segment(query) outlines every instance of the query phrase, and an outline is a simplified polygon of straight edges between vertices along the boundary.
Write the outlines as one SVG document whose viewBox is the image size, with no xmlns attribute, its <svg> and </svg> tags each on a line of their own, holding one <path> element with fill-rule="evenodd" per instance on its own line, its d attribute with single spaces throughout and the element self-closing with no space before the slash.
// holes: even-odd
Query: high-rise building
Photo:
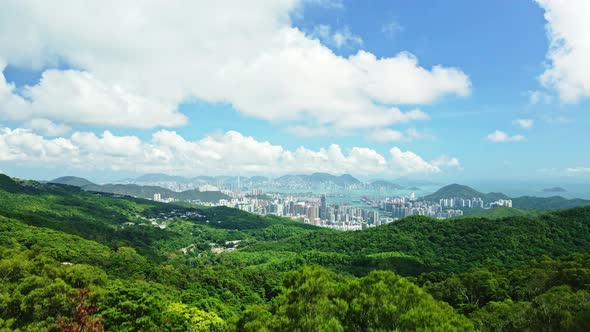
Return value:
<svg viewBox="0 0 590 332">
<path fill-rule="evenodd" d="M 327 210 L 326 195 L 324 194 L 322 194 L 320 200 L 319 214 L 319 218 L 323 220 L 326 219 L 327 219 Z"/>
</svg>

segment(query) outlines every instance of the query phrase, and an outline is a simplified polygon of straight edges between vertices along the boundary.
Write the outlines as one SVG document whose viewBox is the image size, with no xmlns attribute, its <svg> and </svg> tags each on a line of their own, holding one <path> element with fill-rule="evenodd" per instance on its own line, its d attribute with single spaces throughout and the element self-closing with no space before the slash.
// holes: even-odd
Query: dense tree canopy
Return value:
<svg viewBox="0 0 590 332">
<path fill-rule="evenodd" d="M 577 208 L 538 215 L 491 219 L 469 217 L 442 221 L 421 217 L 411 217 L 392 224 L 358 232 L 339 232 L 322 229 L 281 218 L 260 217 L 229 208 L 203 208 L 187 205 L 164 204 L 145 200 L 85 192 L 70 186 L 15 180 L 0 175 L 0 331 L 59 330 L 116 331 L 392 331 L 438 330 L 443 331 L 577 331 L 590 329 L 590 208 Z"/>
</svg>

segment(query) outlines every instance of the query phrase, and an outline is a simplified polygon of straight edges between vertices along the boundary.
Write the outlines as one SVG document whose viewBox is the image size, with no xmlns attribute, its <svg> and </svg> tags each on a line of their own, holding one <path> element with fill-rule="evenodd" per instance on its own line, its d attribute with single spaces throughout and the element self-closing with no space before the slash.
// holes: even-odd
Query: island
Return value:
<svg viewBox="0 0 590 332">
<path fill-rule="evenodd" d="M 566 192 L 567 190 L 561 187 L 559 187 L 555 186 L 557 187 L 546 188 L 541 191 L 545 192 L 549 192 L 553 193 L 558 192 Z"/>
</svg>

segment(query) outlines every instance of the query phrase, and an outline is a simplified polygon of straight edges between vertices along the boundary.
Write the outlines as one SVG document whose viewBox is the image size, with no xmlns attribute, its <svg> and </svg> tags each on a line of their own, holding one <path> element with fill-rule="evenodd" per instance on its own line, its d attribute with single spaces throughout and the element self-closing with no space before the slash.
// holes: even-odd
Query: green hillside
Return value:
<svg viewBox="0 0 590 332">
<path fill-rule="evenodd" d="M 217 202 L 221 199 L 229 199 L 229 196 L 218 191 L 206 192 L 202 192 L 198 190 L 189 190 L 178 192 L 168 189 L 156 186 L 144 186 L 133 184 L 109 184 L 101 185 L 95 184 L 85 179 L 71 176 L 53 179 L 50 183 L 63 184 L 79 187 L 86 191 L 109 193 L 148 199 L 152 199 L 155 194 L 159 193 L 163 199 L 170 198 L 177 200 L 186 201 Z M 156 174 L 143 176 L 150 179 L 158 175 Z"/>
<path fill-rule="evenodd" d="M 497 219 L 511 217 L 534 217 L 547 212 L 546 211 L 533 209 L 529 210 L 505 207 L 495 207 L 497 208 L 485 209 L 464 209 L 465 216 L 470 218 L 477 217 L 493 219 Z"/>
<path fill-rule="evenodd" d="M 513 206 L 522 209 L 532 209 L 536 208 L 551 209 L 565 209 L 572 208 L 580 206 L 590 206 L 590 200 L 578 199 L 567 199 L 560 196 L 544 197 L 522 196 L 523 197 L 513 198 Z"/>
<path fill-rule="evenodd" d="M 586 331 L 590 325 L 590 208 L 578 208 L 530 217 L 510 217 L 493 220 L 469 217 L 442 221 L 421 217 L 411 217 L 392 224 L 355 232 L 337 232 L 275 217 L 262 217 L 227 208 L 202 209 L 188 205 L 167 204 L 104 193 L 86 192 L 74 186 L 18 180 L 0 174 L 0 331 L 99 331 L 103 329 L 110 331 L 409 331 L 501 331 Z"/>
</svg>

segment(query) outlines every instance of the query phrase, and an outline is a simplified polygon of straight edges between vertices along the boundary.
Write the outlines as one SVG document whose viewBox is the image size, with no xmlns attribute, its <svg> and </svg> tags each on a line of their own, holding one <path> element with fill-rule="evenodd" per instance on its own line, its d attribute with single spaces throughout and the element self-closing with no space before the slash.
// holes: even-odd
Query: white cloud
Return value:
<svg viewBox="0 0 590 332">
<path fill-rule="evenodd" d="M 533 91 L 528 91 L 527 94 L 529 98 L 529 103 L 533 105 L 542 104 L 549 104 L 553 102 L 553 96 L 542 91 L 535 90 Z"/>
<path fill-rule="evenodd" d="M 108 85 L 98 80 L 91 73 L 72 70 L 61 71 L 55 70 L 49 70 L 44 72 L 39 84 L 25 89 L 25 95 L 32 100 L 32 107 L 34 115 L 59 119 L 68 123 L 79 123 L 83 124 L 149 128 L 157 126 L 175 127 L 185 124 L 187 120 L 185 116 L 177 112 L 175 104 L 166 104 L 129 93 L 119 86 L 115 85 Z"/>
<path fill-rule="evenodd" d="M 404 133 L 400 131 L 386 128 L 382 129 L 377 129 L 368 134 L 368 139 L 379 142 L 391 142 L 402 141 L 406 139 Z"/>
<path fill-rule="evenodd" d="M 343 9 L 344 5 L 342 0 L 303 0 L 303 4 L 313 5 L 326 8 L 333 9 Z"/>
<path fill-rule="evenodd" d="M 515 119 L 517 120 L 513 120 L 513 124 L 514 124 L 522 128 L 527 130 L 532 128 L 534 125 L 534 120 L 532 119 Z"/>
<path fill-rule="evenodd" d="M 47 162 L 57 162 L 65 164 L 77 161 L 76 157 L 78 153 L 77 148 L 70 140 L 62 138 L 51 139 L 49 140 L 30 131 L 30 130 L 18 128 L 13 130 L 8 128 L 0 128 L 0 161 L 34 161 L 40 164 L 44 164 Z"/>
<path fill-rule="evenodd" d="M 335 30 L 334 31 L 330 25 L 319 25 L 315 26 L 310 36 L 313 38 L 318 38 L 323 44 L 337 48 L 351 48 L 358 47 L 362 46 L 363 42 L 362 37 L 355 35 L 351 32 L 350 28 L 346 26 L 340 29 Z"/>
<path fill-rule="evenodd" d="M 393 167 L 398 169 L 405 173 L 438 173 L 442 171 L 439 167 L 427 162 L 415 153 L 411 151 L 403 151 L 397 147 L 393 147 L 390 151 L 392 157 L 392 161 Z"/>
<path fill-rule="evenodd" d="M 301 137 L 305 137 L 328 136 L 332 137 L 343 136 L 348 136 L 353 135 L 353 132 L 349 130 L 344 130 L 340 129 L 336 130 L 332 128 L 324 127 L 314 127 L 299 125 L 293 126 L 288 126 L 287 131 L 296 136 Z"/>
<path fill-rule="evenodd" d="M 16 93 L 14 85 L 7 82 L 4 76 L 3 71 L 7 64 L 0 57 L 0 120 L 23 120 L 30 116 L 30 108 L 26 100 L 17 94 Z"/>
<path fill-rule="evenodd" d="M 60 136 L 67 133 L 72 129 L 68 126 L 63 124 L 56 124 L 49 120 L 40 118 L 38 119 L 33 119 L 25 123 L 25 128 L 30 129 L 35 132 L 45 136 Z"/>
<path fill-rule="evenodd" d="M 571 168 L 567 168 L 567 172 L 570 173 L 577 174 L 590 173 L 590 167 L 573 167 Z"/>
<path fill-rule="evenodd" d="M 522 135 L 515 135 L 511 136 L 506 133 L 502 131 L 497 130 L 487 136 L 487 138 L 489 141 L 497 143 L 512 142 L 524 141 L 526 138 Z"/>
<path fill-rule="evenodd" d="M 446 155 L 444 155 L 436 159 L 431 162 L 433 166 L 440 167 L 454 167 L 458 168 L 460 167 L 460 163 L 458 159 L 453 157 L 450 157 Z"/>
<path fill-rule="evenodd" d="M 541 83 L 548 87 L 556 90 L 561 100 L 565 102 L 576 102 L 582 98 L 590 96 L 590 68 L 587 64 L 590 57 L 590 18 L 590 3 L 586 0 L 535 0 L 545 10 L 546 28 L 550 46 L 547 56 L 549 63 L 547 68 L 540 78 Z"/>
<path fill-rule="evenodd" d="M 202 1 L 181 1 L 172 6 L 166 1 L 139 2 L 131 0 L 84 1 L 74 3 L 67 1 L 4 0 L 0 13 L 0 57 L 17 66 L 40 68 L 65 62 L 80 70 L 65 71 L 53 70 L 47 71 L 41 84 L 28 89 L 32 102 L 32 118 L 45 118 L 59 122 L 114 126 L 150 127 L 182 125 L 187 120 L 175 109 L 180 102 L 195 98 L 215 103 L 230 103 L 238 112 L 269 121 L 344 129 L 385 127 L 400 121 L 410 121 L 417 119 L 391 104 L 426 104 L 448 95 L 464 96 L 470 94 L 470 80 L 461 70 L 437 65 L 430 69 L 419 66 L 417 59 L 408 53 L 378 59 L 371 53 L 362 50 L 349 57 L 336 56 L 329 48 L 291 25 L 290 14 L 305 2 L 294 0 L 262 0 L 245 6 L 238 0 Z M 313 0 L 315 4 L 335 6 L 341 2 Z M 5 98 L 0 97 L 3 104 L 0 108 L 5 109 Z M 19 38 L 15 38 L 14 31 L 19 31 Z M 11 106 L 9 112 L 18 107 Z"/>
<path fill-rule="evenodd" d="M 362 50 L 350 57 L 350 61 L 358 68 L 366 73 L 362 79 L 364 84 L 363 89 L 371 97 L 382 102 L 396 104 L 420 104 L 431 103 L 442 95 L 451 92 L 460 96 L 469 96 L 471 86 L 469 80 L 465 74 L 459 70 L 452 68 L 444 68 L 440 66 L 435 66 L 429 71 L 419 66 L 417 58 L 410 53 L 404 52 L 392 58 L 378 58 L 371 53 Z"/>
<path fill-rule="evenodd" d="M 103 132 L 100 136 L 90 132 L 75 132 L 69 137 L 64 137 L 48 139 L 28 129 L 13 129 L 0 127 L 0 161 L 11 161 L 15 163 L 25 163 L 29 166 L 52 164 L 68 168 L 79 168 L 101 170 L 123 170 L 145 172 L 162 172 L 187 175 L 208 174 L 275 174 L 321 172 L 395 176 L 413 173 L 440 173 L 442 167 L 455 167 L 460 163 L 454 158 L 443 156 L 430 163 L 412 151 L 401 151 L 398 147 L 391 148 L 389 158 L 369 148 L 353 147 L 344 152 L 339 145 L 333 144 L 328 147 L 316 150 L 300 147 L 294 150 L 286 150 L 281 146 L 258 140 L 234 131 L 209 135 L 194 141 L 187 140 L 173 131 L 161 130 L 154 133 L 149 141 L 144 141 L 134 136 L 118 136 L 108 131 Z"/>
<path fill-rule="evenodd" d="M 410 141 L 423 139 L 432 138 L 432 136 L 428 134 L 420 132 L 414 129 L 409 129 L 405 131 L 400 131 L 392 129 L 386 128 L 381 129 L 377 129 L 373 130 L 368 134 L 368 138 L 373 141 L 380 142 L 389 142 Z"/>
</svg>

